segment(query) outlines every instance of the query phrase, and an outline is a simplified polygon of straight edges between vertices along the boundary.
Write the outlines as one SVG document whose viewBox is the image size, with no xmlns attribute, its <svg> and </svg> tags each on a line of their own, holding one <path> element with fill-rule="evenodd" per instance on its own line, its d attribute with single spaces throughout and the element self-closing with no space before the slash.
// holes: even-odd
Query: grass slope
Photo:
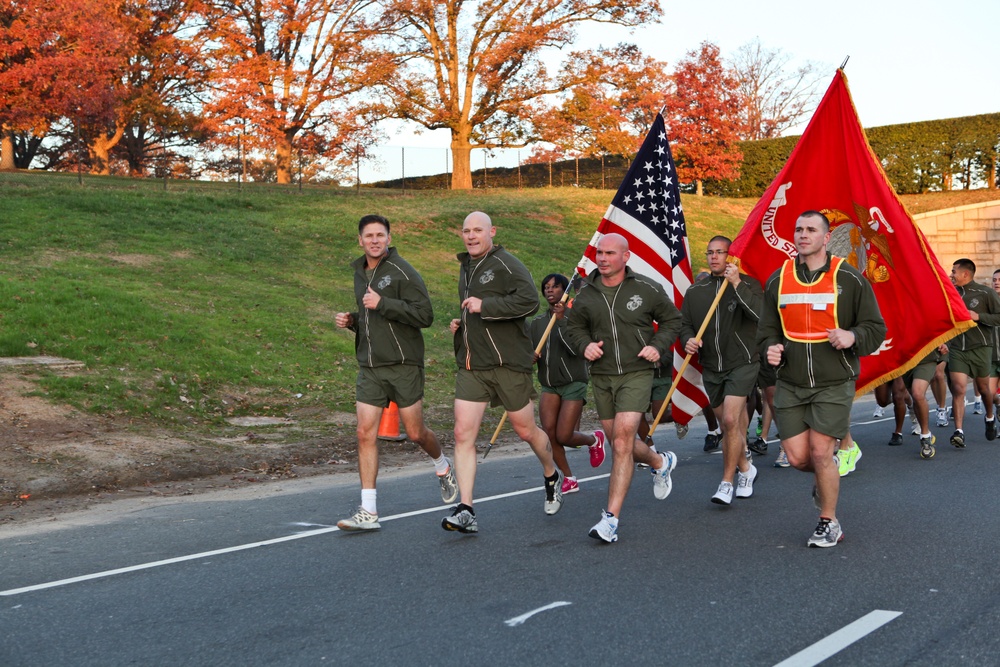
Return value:
<svg viewBox="0 0 1000 667">
<path fill-rule="evenodd" d="M 97 413 L 186 426 L 208 426 L 232 414 L 282 415 L 293 406 L 353 411 L 354 360 L 352 335 L 333 326 L 333 313 L 353 308 L 350 261 L 359 255 L 355 223 L 364 214 L 377 211 L 392 220 L 395 246 L 424 275 L 435 306 L 436 323 L 427 331 L 428 403 L 450 404 L 454 363 L 447 322 L 458 313 L 455 254 L 464 248 L 457 232 L 466 213 L 477 208 L 490 213 L 499 228 L 497 241 L 519 256 L 536 276 L 572 270 L 606 207 L 612 193 L 574 189 L 396 195 L 164 192 L 69 187 L 5 188 L 0 192 L 4 213 L 0 274 L 0 356 L 52 355 L 85 361 L 88 371 L 75 376 L 45 375 L 40 382 L 49 398 Z M 753 201 L 707 199 L 686 201 L 692 248 L 700 248 L 715 233 L 735 234 Z"/>
</svg>

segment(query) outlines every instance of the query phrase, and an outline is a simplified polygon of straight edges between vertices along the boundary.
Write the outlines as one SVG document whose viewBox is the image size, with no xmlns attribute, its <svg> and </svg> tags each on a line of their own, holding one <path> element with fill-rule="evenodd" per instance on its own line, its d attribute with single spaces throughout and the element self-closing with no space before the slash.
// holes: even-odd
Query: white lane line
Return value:
<svg viewBox="0 0 1000 667">
<path fill-rule="evenodd" d="M 314 537 L 340 531 L 338 527 L 332 526 L 267 540 L 187 555 L 89 574 L 18 588 L 0 591 L 0 596 L 11 596 L 98 579 L 194 560 L 268 546 L 306 538 Z M 381 522 L 402 519 L 449 509 L 451 505 L 441 505 L 379 518 Z M 477 499 L 475 504 L 490 502 L 544 490 L 544 486 L 525 489 Z M 609 473 L 581 479 L 577 482 L 587 482 L 609 477 Z M 302 522 L 291 525 L 303 526 Z"/>
<path fill-rule="evenodd" d="M 504 621 L 507 626 L 512 627 L 523 624 L 528 619 L 534 615 L 544 611 L 572 604 L 571 602 L 565 601 L 557 601 L 531 611 L 516 617 Z"/>
<path fill-rule="evenodd" d="M 775 667 L 813 667 L 901 615 L 903 612 L 880 610 L 875 610 L 801 651 L 778 663 Z"/>
</svg>

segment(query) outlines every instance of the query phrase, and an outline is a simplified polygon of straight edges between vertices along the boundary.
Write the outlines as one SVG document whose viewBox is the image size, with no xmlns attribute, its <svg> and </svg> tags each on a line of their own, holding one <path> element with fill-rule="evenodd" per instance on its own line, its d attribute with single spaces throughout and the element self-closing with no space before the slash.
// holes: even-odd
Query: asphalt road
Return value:
<svg viewBox="0 0 1000 667">
<path fill-rule="evenodd" d="M 999 504 L 996 477 L 1000 444 L 985 441 L 981 418 L 966 410 L 967 449 L 957 451 L 946 442 L 953 428 L 935 428 L 939 454 L 931 461 L 920 460 L 915 435 L 901 447 L 889 447 L 890 420 L 873 420 L 870 396 L 855 405 L 852 430 L 864 453 L 856 472 L 843 479 L 839 514 L 847 539 L 834 549 L 807 549 L 805 543 L 815 524 L 810 474 L 772 467 L 777 445 L 757 461 L 760 472 L 754 497 L 725 508 L 709 503 L 720 478 L 721 455 L 702 452 L 704 425 L 696 425 L 682 442 L 668 425 L 657 433 L 658 444 L 680 455 L 670 498 L 656 501 L 648 472 L 638 470 L 622 516 L 619 542 L 608 546 L 586 536 L 604 506 L 610 461 L 592 471 L 585 451 L 570 453 L 582 486 L 555 517 L 543 515 L 540 467 L 532 456 L 491 456 L 480 468 L 477 483 L 479 536 L 465 536 L 439 528 L 445 514 L 429 467 L 380 477 L 379 507 L 384 527 L 378 533 L 345 534 L 332 527 L 358 503 L 357 479 L 341 476 L 281 484 L 258 497 L 226 492 L 152 504 L 130 503 L 82 517 L 0 529 L 0 665 L 482 665 L 537 664 L 779 665 L 863 665 L 996 665 L 1000 660 Z"/>
</svg>

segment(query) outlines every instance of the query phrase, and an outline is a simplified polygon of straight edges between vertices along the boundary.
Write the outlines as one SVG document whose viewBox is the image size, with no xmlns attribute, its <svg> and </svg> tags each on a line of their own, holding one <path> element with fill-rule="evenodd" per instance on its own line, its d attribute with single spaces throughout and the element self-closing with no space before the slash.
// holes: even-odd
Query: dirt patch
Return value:
<svg viewBox="0 0 1000 667">
<path fill-rule="evenodd" d="M 0 525 L 53 517 L 59 514 L 122 498 L 180 496 L 227 488 L 240 488 L 317 474 L 357 474 L 355 414 L 310 409 L 290 412 L 282 423 L 272 424 L 252 420 L 221 426 L 211 433 L 181 434 L 113 418 L 82 413 L 69 406 L 53 404 L 37 394 L 32 373 L 9 370 L 0 375 Z M 380 465 L 385 469 L 427 464 L 426 455 L 411 442 L 383 442 L 380 448 Z M 453 450 L 451 410 L 443 406 L 428 406 L 424 415 L 449 453 Z M 518 449 L 523 444 L 506 428 L 491 456 Z"/>
</svg>

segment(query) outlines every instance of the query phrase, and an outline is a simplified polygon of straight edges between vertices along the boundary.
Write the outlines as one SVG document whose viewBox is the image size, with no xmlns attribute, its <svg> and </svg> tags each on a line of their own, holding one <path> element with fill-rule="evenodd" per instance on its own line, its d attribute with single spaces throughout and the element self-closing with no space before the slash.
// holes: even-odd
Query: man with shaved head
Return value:
<svg viewBox="0 0 1000 667">
<path fill-rule="evenodd" d="M 548 436 L 535 422 L 533 378 L 534 352 L 524 320 L 539 310 L 539 298 L 529 271 L 517 258 L 493 242 L 496 230 L 487 214 L 478 211 L 469 214 L 463 223 L 462 236 L 467 252 L 460 253 L 459 295 L 462 317 L 451 320 L 450 331 L 454 334 L 457 365 L 455 412 L 455 465 L 461 501 L 442 522 L 443 529 L 465 533 L 478 533 L 478 521 L 472 504 L 477 461 L 476 440 L 487 405 L 503 405 L 515 431 L 532 449 L 543 466 L 545 494 L 544 510 L 549 516 L 558 512 L 562 504 L 561 487 Z"/>
<path fill-rule="evenodd" d="M 617 541 L 619 517 L 634 471 L 633 460 L 650 466 L 654 482 L 654 497 L 662 500 L 668 496 L 672 486 L 670 474 L 676 464 L 676 456 L 671 452 L 658 453 L 635 436 L 649 402 L 655 368 L 661 358 L 668 355 L 681 327 L 681 315 L 657 281 L 632 271 L 626 264 L 630 257 L 627 240 L 619 234 L 606 234 L 597 242 L 596 259 L 597 267 L 585 280 L 571 310 L 567 333 L 572 345 L 591 363 L 591 377 L 596 408 L 606 435 L 612 441 L 613 461 L 609 487 L 607 508 L 588 535 L 609 543 Z"/>
</svg>

